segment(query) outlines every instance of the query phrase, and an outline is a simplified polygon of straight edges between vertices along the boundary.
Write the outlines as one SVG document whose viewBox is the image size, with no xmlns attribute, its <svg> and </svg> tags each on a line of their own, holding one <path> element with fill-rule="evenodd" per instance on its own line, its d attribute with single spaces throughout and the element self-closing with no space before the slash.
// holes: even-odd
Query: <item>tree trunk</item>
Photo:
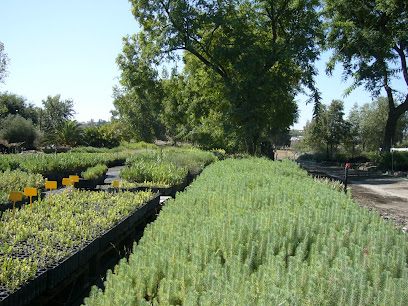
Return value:
<svg viewBox="0 0 408 306">
<path fill-rule="evenodd" d="M 326 156 L 328 161 L 330 159 L 329 152 L 329 145 L 330 144 L 326 143 Z"/>
<path fill-rule="evenodd" d="M 391 109 L 393 110 L 389 110 L 386 124 L 384 137 L 383 140 L 383 151 L 388 152 L 390 152 L 390 150 L 393 144 L 391 143 L 394 141 L 395 137 L 397 123 L 399 118 L 402 114 L 401 114 L 395 110 L 397 109 Z"/>
<path fill-rule="evenodd" d="M 405 96 L 405 101 L 396 107 L 395 108 L 393 93 L 391 88 L 388 84 L 387 76 L 385 79 L 385 83 L 384 87 L 387 93 L 388 103 L 389 108 L 385 131 L 383 141 L 383 151 L 389 152 L 392 146 L 392 142 L 395 141 L 395 136 L 397 123 L 400 116 L 404 114 L 408 109 L 408 95 Z M 407 82 L 407 78 L 406 79 Z"/>
<path fill-rule="evenodd" d="M 252 156 L 254 156 L 256 151 L 256 146 L 253 138 L 247 136 L 245 140 L 246 145 L 248 154 Z"/>
</svg>

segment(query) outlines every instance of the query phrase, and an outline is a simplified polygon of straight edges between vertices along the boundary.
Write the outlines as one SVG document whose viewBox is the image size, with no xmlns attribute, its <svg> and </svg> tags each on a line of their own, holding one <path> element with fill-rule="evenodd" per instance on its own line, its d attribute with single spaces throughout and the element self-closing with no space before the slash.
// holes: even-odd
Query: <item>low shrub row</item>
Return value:
<svg viewBox="0 0 408 306">
<path fill-rule="evenodd" d="M 254 158 L 243 160 L 226 160 L 207 167 L 186 192 L 179 194 L 175 200 L 169 200 L 156 221 L 149 225 L 138 245 L 134 245 L 133 251 L 128 260 L 124 259 L 111 271 L 107 273 L 104 291 L 93 286 L 90 297 L 84 300 L 85 305 L 270 305 L 404 305 L 408 299 L 408 238 L 391 222 L 386 222 L 376 213 L 361 208 L 346 195 L 337 191 L 326 183 L 311 178 L 294 163 L 289 161 L 277 162 Z"/>
<path fill-rule="evenodd" d="M 99 164 L 97 165 L 89 168 L 85 171 L 81 173 L 81 177 L 86 180 L 92 180 L 96 179 L 102 175 L 107 172 L 108 168 L 105 164 Z"/>
<path fill-rule="evenodd" d="M 188 173 L 198 173 L 207 165 L 217 160 L 216 156 L 210 152 L 207 152 L 195 149 L 166 149 L 168 150 L 153 151 L 141 153 L 129 157 L 126 161 L 126 168 L 120 172 L 120 177 L 130 183 L 149 186 L 168 186 L 177 185 L 183 182 Z"/>
<path fill-rule="evenodd" d="M 21 169 L 20 170 L 27 172 L 45 174 L 72 171 L 80 169 L 85 169 L 89 167 L 95 166 L 98 164 L 107 164 L 116 160 L 125 159 L 131 154 L 127 153 L 70 153 L 48 154 L 39 153 L 41 154 L 28 154 L 18 155 L 14 154 L 6 155 L 2 155 L 0 161 L 0 171 Z"/>
</svg>

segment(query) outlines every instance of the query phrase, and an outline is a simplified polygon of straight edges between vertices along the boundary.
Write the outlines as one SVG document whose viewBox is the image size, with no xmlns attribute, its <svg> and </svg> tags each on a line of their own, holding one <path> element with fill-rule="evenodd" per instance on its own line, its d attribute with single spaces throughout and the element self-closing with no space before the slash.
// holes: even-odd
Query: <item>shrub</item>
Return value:
<svg viewBox="0 0 408 306">
<path fill-rule="evenodd" d="M 38 134 L 31 120 L 26 119 L 19 115 L 8 115 L 2 122 L 2 128 L 1 132 L 2 138 L 6 139 L 10 143 L 17 143 L 24 142 L 23 146 L 27 149 L 34 149 L 34 143 L 38 135 Z"/>
</svg>

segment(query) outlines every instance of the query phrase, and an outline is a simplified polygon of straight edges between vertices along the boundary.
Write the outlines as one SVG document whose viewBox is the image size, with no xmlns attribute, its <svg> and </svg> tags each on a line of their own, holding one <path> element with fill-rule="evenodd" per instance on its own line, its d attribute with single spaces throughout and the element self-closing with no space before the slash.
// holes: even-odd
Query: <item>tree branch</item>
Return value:
<svg viewBox="0 0 408 306">
<path fill-rule="evenodd" d="M 389 108 L 390 111 L 395 110 L 395 106 L 393 97 L 392 90 L 388 83 L 388 75 L 385 75 L 384 78 L 384 87 L 387 93 Z"/>
<path fill-rule="evenodd" d="M 398 47 L 396 44 L 393 48 L 399 55 L 401 61 L 401 65 L 404 78 L 405 82 L 407 85 L 408 87 L 408 75 L 407 66 L 406 57 L 403 49 Z"/>
</svg>

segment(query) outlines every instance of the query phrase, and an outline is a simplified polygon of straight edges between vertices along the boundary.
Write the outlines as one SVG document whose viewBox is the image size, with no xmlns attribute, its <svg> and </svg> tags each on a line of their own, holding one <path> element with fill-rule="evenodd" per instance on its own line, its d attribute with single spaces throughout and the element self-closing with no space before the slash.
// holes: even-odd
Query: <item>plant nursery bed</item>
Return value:
<svg viewBox="0 0 408 306">
<path fill-rule="evenodd" d="M 10 201 L 6 203 L 0 203 L 0 218 L 2 214 L 2 213 L 9 209 L 13 209 L 13 203 L 14 202 Z M 22 200 L 23 201 L 16 202 L 15 207 L 15 209 L 18 209 L 22 207 L 22 206 L 30 203 L 30 198 L 28 197 L 27 197 Z M 40 198 L 43 199 L 46 195 L 46 193 L 42 191 L 41 190 Z M 34 196 L 36 197 L 32 197 L 32 200 L 33 202 L 38 200 L 38 196 Z"/>
<path fill-rule="evenodd" d="M 6 289 L 0 286 L 0 305 L 10 306 L 23 305 L 56 305 L 57 301 L 62 299 L 66 301 L 64 304 L 71 304 L 69 300 L 74 298 L 84 290 L 90 290 L 87 287 L 90 278 L 94 279 L 106 273 L 106 268 L 107 264 L 111 264 L 110 259 L 118 256 L 118 250 L 122 250 L 125 245 L 133 242 L 144 228 L 148 222 L 154 219 L 161 207 L 159 201 L 161 196 L 155 195 L 154 197 L 141 206 L 130 215 L 121 219 L 112 227 L 84 246 L 73 249 L 71 255 L 46 268 L 37 270 L 35 276 L 12 293 L 10 295 Z"/>
<path fill-rule="evenodd" d="M 81 178 L 80 177 L 79 182 L 75 183 L 75 187 L 77 188 L 89 190 L 95 190 L 98 185 L 103 185 L 106 177 L 106 172 L 102 175 L 101 175 L 97 178 L 92 180 L 88 180 Z"/>
<path fill-rule="evenodd" d="M 53 173 L 43 174 L 44 179 L 48 180 L 49 181 L 57 181 L 57 185 L 58 187 L 62 187 L 62 182 L 63 178 L 67 178 L 71 175 L 76 175 L 80 176 L 82 174 L 80 173 L 87 170 L 85 169 L 81 168 L 83 169 L 79 169 L 72 171 L 57 173 Z"/>
</svg>

